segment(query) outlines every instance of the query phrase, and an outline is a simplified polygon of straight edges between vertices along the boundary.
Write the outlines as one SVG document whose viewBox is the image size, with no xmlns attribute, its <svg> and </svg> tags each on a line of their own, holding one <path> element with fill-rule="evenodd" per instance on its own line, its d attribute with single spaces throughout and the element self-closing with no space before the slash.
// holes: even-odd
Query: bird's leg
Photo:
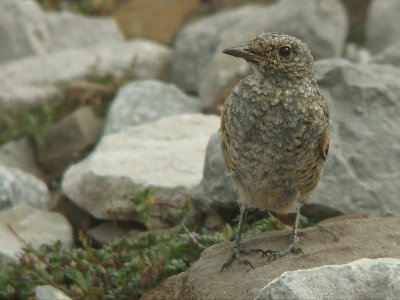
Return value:
<svg viewBox="0 0 400 300">
<path fill-rule="evenodd" d="M 293 228 L 291 236 L 288 245 L 278 250 L 265 250 L 257 249 L 258 251 L 263 253 L 263 256 L 268 256 L 268 260 L 277 259 L 275 258 L 281 257 L 289 253 L 303 253 L 301 248 L 297 247 L 298 239 L 299 224 L 300 214 L 300 208 L 298 208 L 296 212 L 295 222 Z"/>
<path fill-rule="evenodd" d="M 240 213 L 239 222 L 235 238 L 233 245 L 232 254 L 229 258 L 223 265 L 221 269 L 221 273 L 224 269 L 224 268 L 228 267 L 232 264 L 234 260 L 238 260 L 240 262 L 239 263 L 250 266 L 252 268 L 254 268 L 250 261 L 242 257 L 242 253 L 246 254 L 252 252 L 245 249 L 240 248 L 241 233 L 246 213 L 246 209 L 245 205 L 242 204 L 240 208 Z"/>
</svg>

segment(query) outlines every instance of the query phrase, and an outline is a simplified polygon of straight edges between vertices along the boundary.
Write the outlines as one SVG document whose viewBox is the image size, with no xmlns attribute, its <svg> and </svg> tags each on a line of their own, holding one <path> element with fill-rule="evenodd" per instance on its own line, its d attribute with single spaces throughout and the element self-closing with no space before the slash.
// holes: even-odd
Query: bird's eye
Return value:
<svg viewBox="0 0 400 300">
<path fill-rule="evenodd" d="M 283 57 L 287 57 L 291 54 L 292 50 L 290 47 L 286 46 L 281 46 L 283 47 L 279 48 L 279 54 Z"/>
</svg>

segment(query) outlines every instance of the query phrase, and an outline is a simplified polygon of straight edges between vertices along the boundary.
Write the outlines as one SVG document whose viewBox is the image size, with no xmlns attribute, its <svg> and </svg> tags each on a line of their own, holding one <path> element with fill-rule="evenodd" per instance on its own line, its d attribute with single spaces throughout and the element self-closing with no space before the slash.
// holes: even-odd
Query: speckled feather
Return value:
<svg viewBox="0 0 400 300">
<path fill-rule="evenodd" d="M 254 69 L 254 75 L 246 77 L 238 83 L 225 101 L 221 122 L 221 131 L 223 135 L 222 149 L 227 168 L 240 195 L 240 201 L 251 207 L 269 210 L 278 214 L 288 214 L 293 212 L 304 202 L 309 200 L 318 183 L 329 145 L 329 116 L 327 104 L 319 90 L 314 77 L 311 53 L 306 44 L 291 36 L 274 33 L 265 33 L 250 41 L 245 50 L 251 54 L 245 58 Z M 279 50 L 283 47 L 289 47 L 290 55 L 282 56 Z"/>
</svg>

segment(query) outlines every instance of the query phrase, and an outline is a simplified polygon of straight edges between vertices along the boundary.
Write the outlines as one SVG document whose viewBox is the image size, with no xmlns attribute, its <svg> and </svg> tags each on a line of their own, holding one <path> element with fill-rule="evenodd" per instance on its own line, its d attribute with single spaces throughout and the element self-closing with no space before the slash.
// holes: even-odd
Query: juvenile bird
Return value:
<svg viewBox="0 0 400 300">
<path fill-rule="evenodd" d="M 249 260 L 240 255 L 259 251 L 270 258 L 276 258 L 291 252 L 302 252 L 297 246 L 298 236 L 300 206 L 309 200 L 318 183 L 323 165 L 327 157 L 329 146 L 329 113 L 327 103 L 318 88 L 313 71 L 313 58 L 307 45 L 293 36 L 275 33 L 264 33 L 249 41 L 246 46 L 228 48 L 222 53 L 245 59 L 254 70 L 254 74 L 245 78 L 238 83 L 225 101 L 221 118 L 222 152 L 228 171 L 239 194 L 240 217 L 232 254 L 221 269 L 230 266 L 234 260 L 253 267 Z M 284 219 L 286 215 L 294 215 L 293 229 L 289 243 L 286 247 L 278 250 L 245 249 L 240 246 L 241 233 L 247 207 L 266 210 L 279 219 Z"/>
</svg>

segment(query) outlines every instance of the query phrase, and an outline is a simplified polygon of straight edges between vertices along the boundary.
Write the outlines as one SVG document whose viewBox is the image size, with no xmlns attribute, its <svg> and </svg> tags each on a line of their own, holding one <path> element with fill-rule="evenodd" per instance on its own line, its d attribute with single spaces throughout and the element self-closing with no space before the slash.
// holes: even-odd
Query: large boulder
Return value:
<svg viewBox="0 0 400 300">
<path fill-rule="evenodd" d="M 52 42 L 50 52 L 56 52 L 62 50 L 77 48 L 90 47 L 97 45 L 108 45 L 122 42 L 124 39 L 122 34 L 119 30 L 113 18 L 103 17 L 91 17 L 80 15 L 65 11 L 61 12 L 53 12 L 44 14 L 52 38 Z"/>
<path fill-rule="evenodd" d="M 2 65 L 0 69 L 0 115 L 0 121 L 4 114 L 18 115 L 29 109 L 46 103 L 53 102 L 62 97 L 63 88 L 67 82 L 90 77 L 113 76 L 117 78 L 123 76 L 129 78 L 155 78 L 166 79 L 169 70 L 170 50 L 166 47 L 154 42 L 139 39 L 133 41 L 68 50 L 41 57 L 33 57 L 21 59 L 15 62 Z"/>
<path fill-rule="evenodd" d="M 208 139 L 218 126 L 219 122 L 217 117 L 198 114 L 187 114 L 168 117 L 144 125 L 127 128 L 120 132 L 104 136 L 92 154 L 81 162 L 70 167 L 63 176 L 62 187 L 64 193 L 75 203 L 97 218 L 106 219 L 129 219 L 142 221 L 151 226 L 157 226 L 158 219 L 157 215 L 166 214 L 178 207 L 185 199 L 184 195 L 201 181 L 206 147 Z M 155 192 L 154 197 L 164 203 L 173 203 L 160 206 L 151 202 L 147 208 L 154 209 L 147 220 L 129 198 L 133 196 L 143 195 L 143 190 L 150 188 Z"/>
<path fill-rule="evenodd" d="M 25 137 L 8 143 L 0 147 L 0 165 L 7 167 L 15 168 L 25 172 L 36 176 L 40 178 L 43 177 L 42 171 L 36 161 L 34 149 L 29 138 Z"/>
<path fill-rule="evenodd" d="M 369 15 L 367 19 L 367 33 L 366 40 L 367 46 L 373 53 L 377 53 L 385 49 L 400 40 L 400 18 L 398 17 L 400 9 L 400 2 L 396 0 L 383 0 L 385 1 L 374 0 L 371 5 L 369 11 Z"/>
<path fill-rule="evenodd" d="M 9 0 L 2 0 L 0 3 L 0 34 L 1 38 L 0 49 L 0 63 L 5 63 L 26 56 L 48 53 L 51 43 L 52 38 L 43 13 L 36 1 L 30 0 L 21 1 Z"/>
<path fill-rule="evenodd" d="M 48 189 L 44 182 L 43 182 L 34 176 L 17 169 L 0 165 L 0 211 L 21 204 L 25 204 L 34 207 L 43 209 L 48 207 L 50 203 L 50 197 Z"/>
<path fill-rule="evenodd" d="M 331 121 L 331 143 L 328 157 L 318 189 L 313 198 L 312 203 L 347 213 L 365 212 L 374 216 L 381 215 L 395 211 L 400 211 L 400 203 L 397 198 L 400 192 L 398 167 L 400 163 L 399 148 L 398 142 L 400 138 L 400 124 L 397 119 L 400 112 L 400 69 L 382 65 L 356 65 L 340 59 L 322 60 L 316 63 L 316 76 L 323 95 L 327 98 L 330 109 Z M 237 207 L 235 203 L 237 197 L 233 186 L 227 175 L 220 147 L 220 135 L 218 132 L 208 143 L 206 158 L 202 183 L 194 189 L 192 193 L 195 205 L 206 209 L 211 208 L 223 214 L 228 209 L 233 210 Z"/>
<path fill-rule="evenodd" d="M 265 31 L 276 31 L 296 36 L 308 43 L 315 58 L 323 58 L 339 56 L 343 47 L 347 31 L 346 15 L 344 9 L 338 1 L 334 0 L 325 1 L 309 0 L 298 2 L 287 0 L 282 0 L 275 4 L 268 6 L 248 6 L 207 17 L 187 26 L 178 34 L 173 55 L 172 70 L 172 78 L 183 90 L 191 92 L 199 92 L 204 108 L 212 105 L 223 96 L 222 92 L 226 86 L 238 77 L 246 73 L 247 69 L 246 63 L 242 60 L 234 60 L 221 53 L 224 48 L 245 44 L 247 40 Z"/>
<path fill-rule="evenodd" d="M 201 109 L 198 99 L 188 96 L 178 89 L 175 85 L 162 82 L 158 80 L 136 80 L 120 89 L 109 110 L 105 132 L 105 134 L 113 133 L 122 130 L 127 127 L 139 125 L 151 122 L 163 117 L 187 113 L 200 113 Z"/>
<path fill-rule="evenodd" d="M 255 300 L 290 299 L 393 299 L 400 295 L 400 259 L 389 258 L 369 259 L 364 258 L 347 264 L 337 265 L 328 265 L 310 269 L 284 272 L 281 276 L 269 283 L 266 287 L 261 290 Z"/>
<path fill-rule="evenodd" d="M 51 244 L 58 240 L 62 242 L 63 246 L 67 249 L 72 248 L 73 244 L 73 237 L 72 228 L 64 216 L 60 214 L 41 210 L 25 205 L 20 205 L 7 210 L 0 212 L 0 259 L 17 262 L 23 248 L 28 244 L 36 248 L 43 244 Z"/>
<path fill-rule="evenodd" d="M 300 239 L 299 244 L 304 254 L 288 254 L 287 256 L 271 261 L 257 253 L 245 255 L 256 268 L 251 269 L 247 266 L 235 262 L 221 273 L 221 267 L 232 252 L 232 243 L 223 243 L 209 247 L 202 254 L 199 260 L 184 272 L 169 278 L 158 287 L 143 296 L 142 300 L 157 299 L 238 299 L 254 299 L 262 288 L 287 271 L 293 271 L 331 265 L 346 264 L 362 258 L 374 258 L 381 257 L 400 258 L 400 249 L 398 245 L 400 237 L 400 233 L 398 229 L 400 225 L 400 216 L 378 218 L 367 218 L 333 223 L 325 225 L 320 225 L 300 231 Z M 289 236 L 285 231 L 270 231 L 258 234 L 242 242 L 241 247 L 255 249 L 279 249 L 288 243 Z M 374 287 L 383 288 L 378 282 L 387 283 L 386 295 L 391 296 L 390 291 L 395 291 L 399 284 L 394 269 L 377 262 L 374 275 L 385 274 L 386 269 L 388 273 L 383 277 L 373 276 L 377 282 L 365 283 L 370 286 L 370 292 Z M 320 285 L 324 285 L 324 277 L 318 277 L 317 281 Z M 307 283 L 310 287 L 308 294 L 312 293 L 311 281 Z M 336 291 L 338 296 L 343 294 L 339 287 Z M 356 288 L 355 291 L 363 295 L 366 290 L 360 291 Z M 310 299 L 310 296 L 305 298 L 290 298 L 293 299 Z M 358 287 L 357 283 L 353 282 L 351 286 Z M 332 297 L 332 299 L 341 299 L 341 297 Z M 369 278 L 366 273 L 364 278 Z M 347 268 L 353 268 L 350 264 Z M 325 296 L 321 299 L 330 298 Z M 382 273 L 377 269 L 381 268 Z M 283 299 L 288 297 L 279 297 Z"/>
</svg>

